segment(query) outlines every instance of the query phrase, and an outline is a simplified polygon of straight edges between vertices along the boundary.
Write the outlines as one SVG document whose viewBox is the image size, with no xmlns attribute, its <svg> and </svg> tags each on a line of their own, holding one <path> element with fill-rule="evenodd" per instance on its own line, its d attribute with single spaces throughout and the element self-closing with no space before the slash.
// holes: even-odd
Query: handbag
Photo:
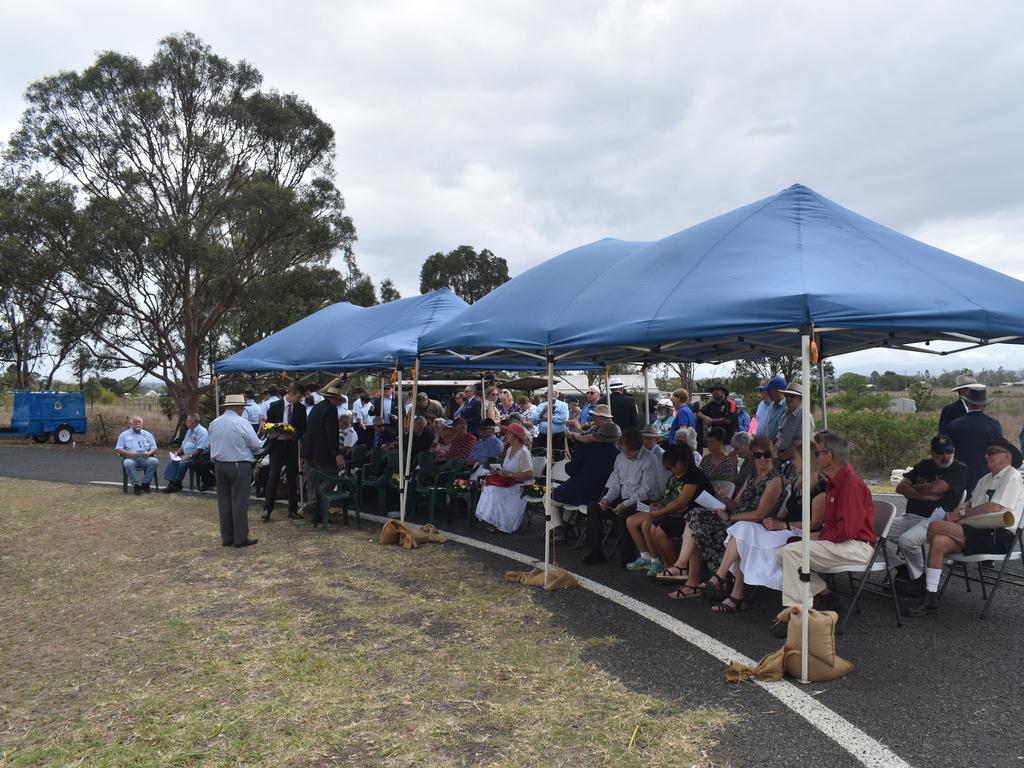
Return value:
<svg viewBox="0 0 1024 768">
<path fill-rule="evenodd" d="M 519 483 L 515 479 L 495 474 L 490 474 L 485 477 L 485 485 L 500 487 L 510 487 Z"/>
</svg>

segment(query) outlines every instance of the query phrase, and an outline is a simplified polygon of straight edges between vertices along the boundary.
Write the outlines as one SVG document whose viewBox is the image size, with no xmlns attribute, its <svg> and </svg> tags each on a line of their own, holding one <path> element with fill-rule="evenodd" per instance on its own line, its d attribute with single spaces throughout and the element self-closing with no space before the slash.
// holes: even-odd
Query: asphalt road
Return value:
<svg viewBox="0 0 1024 768">
<path fill-rule="evenodd" d="M 938 616 L 907 620 L 897 629 L 890 601 L 865 596 L 863 612 L 852 619 L 846 634 L 838 639 L 837 651 L 856 666 L 846 679 L 803 689 L 916 767 L 1024 766 L 1024 703 L 1019 682 L 1024 653 L 1021 637 L 1024 589 L 1002 585 L 988 620 L 978 621 L 982 601 L 976 587 L 969 595 L 959 581 L 950 586 Z M 584 589 L 552 594 L 537 593 L 567 630 L 581 637 L 614 636 L 622 642 L 590 652 L 593 661 L 611 670 L 635 690 L 657 694 L 686 706 L 721 706 L 740 715 L 740 722 L 727 728 L 710 759 L 720 766 L 854 766 L 860 763 L 757 686 L 725 684 L 721 663 L 663 629 Z M 590 567 L 579 562 L 582 554 L 570 546 L 557 549 L 559 563 L 668 613 L 756 660 L 780 645 L 768 632 L 780 604 L 777 593 L 760 590 L 748 612 L 730 616 L 713 615 L 703 600 L 671 601 L 665 587 L 611 564 Z M 0 446 L 0 476 L 80 483 L 98 480 L 121 482 L 120 466 L 111 451 L 19 444 Z M 478 528 L 438 521 L 442 527 L 540 558 L 543 554 L 542 520 L 538 517 L 524 536 L 489 534 Z M 499 571 L 514 569 L 505 558 L 469 549 Z"/>
</svg>

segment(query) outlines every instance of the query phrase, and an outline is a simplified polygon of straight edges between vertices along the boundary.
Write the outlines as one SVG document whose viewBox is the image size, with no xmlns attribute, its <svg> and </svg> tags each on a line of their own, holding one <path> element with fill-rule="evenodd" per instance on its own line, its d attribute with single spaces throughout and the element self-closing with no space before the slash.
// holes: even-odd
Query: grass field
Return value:
<svg viewBox="0 0 1024 768">
<path fill-rule="evenodd" d="M 590 766 L 707 765 L 706 751 L 727 718 L 716 710 L 685 711 L 672 702 L 639 694 L 585 658 L 589 647 L 615 643 L 609 637 L 582 641 L 557 628 L 537 592 L 509 584 L 454 545 L 438 545 L 411 552 L 375 545 L 376 526 L 335 531 L 327 538 L 283 521 L 255 531 L 261 543 L 244 551 L 220 547 L 214 506 L 209 501 L 159 496 L 125 497 L 115 490 L 3 479 L 0 486 L 7 508 L 0 534 L 0 617 L 0 766 L 409 766 Z"/>
</svg>

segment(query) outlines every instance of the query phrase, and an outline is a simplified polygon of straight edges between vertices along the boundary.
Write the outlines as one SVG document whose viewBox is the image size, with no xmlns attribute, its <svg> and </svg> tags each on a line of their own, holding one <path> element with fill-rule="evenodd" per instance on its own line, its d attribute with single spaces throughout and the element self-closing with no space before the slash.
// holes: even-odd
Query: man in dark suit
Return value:
<svg viewBox="0 0 1024 768">
<path fill-rule="evenodd" d="M 463 407 L 460 416 L 465 420 L 468 433 L 477 438 L 480 436 L 480 423 L 483 419 L 482 408 L 482 403 L 477 394 L 476 385 L 467 385 L 463 392 L 465 399 Z"/>
<path fill-rule="evenodd" d="M 1002 428 L 999 421 L 983 413 L 984 407 L 991 402 L 984 385 L 975 384 L 961 390 L 968 413 L 948 424 L 947 433 L 956 449 L 957 458 L 967 465 L 968 470 L 966 491 L 971 494 L 980 478 L 989 473 L 987 469 L 985 451 L 992 439 L 1003 438 Z"/>
<path fill-rule="evenodd" d="M 564 467 L 569 479 L 552 490 L 552 500 L 566 505 L 577 506 L 588 504 L 601 498 L 619 452 L 617 446 L 621 431 L 613 423 L 607 423 L 596 429 L 593 441 L 579 444 L 574 448 L 572 458 Z M 552 529 L 553 537 L 556 542 L 565 542 L 565 534 L 559 507 L 552 510 Z"/>
<path fill-rule="evenodd" d="M 333 475 L 345 467 L 345 461 L 342 451 L 339 428 L 338 406 L 344 393 L 342 379 L 336 378 L 321 388 L 320 392 L 324 399 L 314 405 L 307 417 L 306 433 L 302 443 L 301 454 L 307 467 L 325 474 Z M 305 475 L 306 496 L 303 511 L 309 513 L 314 527 L 320 523 L 316 497 L 317 485 L 310 472 Z"/>
<path fill-rule="evenodd" d="M 637 405 L 635 399 L 624 392 L 624 383 L 619 379 L 612 378 L 609 382 L 609 402 L 615 424 L 623 431 L 630 428 L 639 427 L 639 417 Z"/>
<path fill-rule="evenodd" d="M 972 375 L 961 374 L 956 377 L 955 386 L 950 390 L 958 394 L 958 400 L 943 407 L 941 412 L 937 434 L 941 435 L 948 434 L 949 425 L 955 420 L 963 416 L 969 411 L 964 398 L 964 392 L 970 387 L 979 383 Z"/>
<path fill-rule="evenodd" d="M 381 391 L 381 395 L 373 399 L 372 404 L 372 415 L 384 419 L 385 423 L 389 428 L 393 427 L 397 429 L 398 421 L 398 403 L 391 386 L 385 385 Z"/>
<path fill-rule="evenodd" d="M 299 444 L 306 430 L 307 417 L 305 406 L 302 401 L 305 394 L 304 384 L 292 381 L 282 400 L 275 401 L 269 405 L 267 413 L 267 422 L 275 424 L 290 424 L 297 433 L 293 436 L 280 435 L 269 440 L 269 463 L 264 508 L 261 518 L 263 522 L 269 522 L 276 499 L 282 471 L 284 470 L 286 481 L 289 518 L 301 519 L 298 509 L 298 476 Z"/>
</svg>

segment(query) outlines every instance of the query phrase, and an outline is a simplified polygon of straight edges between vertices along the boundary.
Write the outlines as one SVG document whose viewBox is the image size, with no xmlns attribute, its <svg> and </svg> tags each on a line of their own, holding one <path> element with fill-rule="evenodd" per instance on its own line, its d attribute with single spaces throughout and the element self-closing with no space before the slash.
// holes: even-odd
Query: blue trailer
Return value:
<svg viewBox="0 0 1024 768">
<path fill-rule="evenodd" d="M 45 443 L 52 435 L 56 443 L 63 444 L 70 443 L 76 433 L 85 433 L 87 429 L 85 394 L 80 391 L 71 392 L 49 391 L 27 391 L 19 390 L 14 392 L 13 412 L 10 426 L 0 428 L 0 437 L 20 435 L 30 437 L 39 443 Z"/>
</svg>

